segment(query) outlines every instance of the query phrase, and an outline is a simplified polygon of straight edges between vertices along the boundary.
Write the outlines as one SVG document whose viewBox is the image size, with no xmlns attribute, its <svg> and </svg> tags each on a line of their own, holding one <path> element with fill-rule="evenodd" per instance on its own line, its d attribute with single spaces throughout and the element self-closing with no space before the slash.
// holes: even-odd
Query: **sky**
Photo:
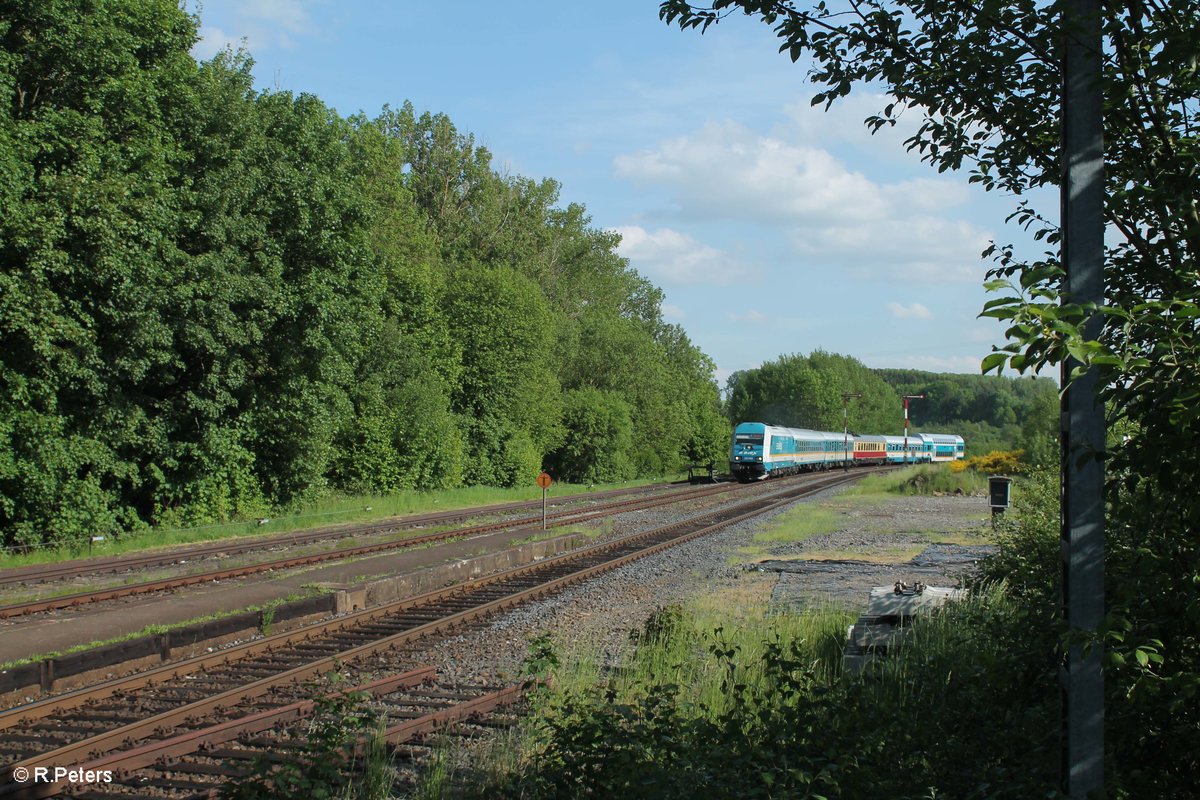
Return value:
<svg viewBox="0 0 1200 800">
<path fill-rule="evenodd" d="M 188 0 L 188 9 L 200 17 L 202 38 L 192 53 L 201 60 L 228 46 L 245 47 L 253 57 L 258 88 L 315 94 L 343 116 L 412 102 L 418 112 L 443 113 L 490 151 L 498 172 L 560 182 L 560 202 L 586 205 L 594 226 L 621 233 L 620 255 L 666 293 L 662 308 L 717 365 L 716 380 L 786 354 L 824 350 L 855 357 L 869 366 L 975 373 L 993 344 L 1003 344 L 1003 324 L 976 316 L 990 296 L 981 287 L 990 264 L 979 256 L 990 241 L 1022 243 L 1022 232 L 1003 221 L 1015 206 L 1013 199 L 967 184 L 967 174 L 939 173 L 902 146 L 921 119 L 910 109 L 897 126 L 872 136 L 862 121 L 891 101 L 877 88 L 861 87 L 828 112 L 812 107 L 806 66 L 780 54 L 771 28 L 739 13 L 702 34 L 670 27 L 658 19 L 658 0 L 524 0 L 506 4 L 476 0 Z M 1039 197 L 1036 206 L 1054 209 L 1055 198 Z"/>
</svg>

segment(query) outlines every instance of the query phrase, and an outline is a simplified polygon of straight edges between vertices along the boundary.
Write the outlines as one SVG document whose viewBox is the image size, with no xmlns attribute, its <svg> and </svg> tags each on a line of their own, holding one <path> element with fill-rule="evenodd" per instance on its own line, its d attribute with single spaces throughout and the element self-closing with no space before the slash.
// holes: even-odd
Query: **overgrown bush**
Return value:
<svg viewBox="0 0 1200 800">
<path fill-rule="evenodd" d="M 961 460 L 950 462 L 949 467 L 952 472 L 962 472 L 968 470 L 973 470 L 980 473 L 1006 475 L 1017 474 L 1023 470 L 1022 459 L 1024 455 L 1024 450 L 993 451 L 981 456 L 977 456 Z"/>
<path fill-rule="evenodd" d="M 1061 546 L 1060 533 L 1059 472 L 1057 468 L 1036 468 L 1013 484 L 1011 511 L 996 519 L 995 534 L 996 551 L 982 561 L 980 580 L 987 582 L 1004 582 L 1011 595 L 1023 601 L 1052 607 L 1056 604 L 1060 576 L 1059 555 Z"/>
<path fill-rule="evenodd" d="M 730 798 L 801 797 L 975 798 L 1053 796 L 1057 754 L 1055 659 L 1053 637 L 1030 635 L 1027 616 L 996 590 L 916 622 L 895 652 L 859 676 L 841 670 L 842 624 L 798 625 L 794 616 L 776 617 L 737 631 L 699 630 L 693 619 L 673 608 L 655 616 L 634 638 L 639 645 L 623 668 L 604 681 L 580 684 L 566 675 L 534 712 L 523 764 L 500 782 L 477 789 L 480 797 Z"/>
</svg>

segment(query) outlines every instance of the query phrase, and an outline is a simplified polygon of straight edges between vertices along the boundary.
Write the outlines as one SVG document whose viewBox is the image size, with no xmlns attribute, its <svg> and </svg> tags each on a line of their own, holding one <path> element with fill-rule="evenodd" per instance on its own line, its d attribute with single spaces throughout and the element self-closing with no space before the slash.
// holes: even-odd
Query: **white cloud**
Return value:
<svg viewBox="0 0 1200 800">
<path fill-rule="evenodd" d="M 948 372 L 980 374 L 980 367 L 983 356 L 923 356 L 913 355 L 889 359 L 888 367 L 909 368 L 935 372 Z"/>
<path fill-rule="evenodd" d="M 732 313 L 728 315 L 730 320 L 734 322 L 746 322 L 754 324 L 763 324 L 767 322 L 768 318 L 766 314 L 756 309 L 749 309 L 745 314 Z"/>
<path fill-rule="evenodd" d="M 721 250 L 703 244 L 685 234 L 665 228 L 650 232 L 639 226 L 627 226 L 613 229 L 623 237 L 617 251 L 628 260 L 634 268 L 655 280 L 674 285 L 726 285 L 754 278 L 754 272 Z"/>
<path fill-rule="evenodd" d="M 215 26 L 203 25 L 200 31 L 200 38 L 193 47 L 191 52 L 194 58 L 200 61 L 208 60 L 227 47 L 236 50 L 241 43 L 221 29 Z"/>
<path fill-rule="evenodd" d="M 1000 342 L 1003 338 L 1002 331 L 998 329 L 989 329 L 976 327 L 966 331 L 965 337 L 969 342 L 978 344 L 983 343 L 989 344 L 995 342 Z"/>
<path fill-rule="evenodd" d="M 826 150 L 772 136 L 758 135 L 738 123 L 708 123 L 694 134 L 665 141 L 656 149 L 615 158 L 616 173 L 640 185 L 662 186 L 669 193 L 673 216 L 690 223 L 750 222 L 785 231 L 796 251 L 812 264 L 840 267 L 865 280 L 892 275 L 898 281 L 979 283 L 986 269 L 978 257 L 990 240 L 989 234 L 951 213 L 967 199 L 966 189 L 957 182 L 923 178 L 881 184 L 848 167 Z"/>
<path fill-rule="evenodd" d="M 240 12 L 247 17 L 264 21 L 281 30 L 295 34 L 312 31 L 312 21 L 306 6 L 313 3 L 306 3 L 301 0 L 244 0 L 240 5 Z"/>
<path fill-rule="evenodd" d="M 913 303 L 909 306 L 905 306 L 894 302 L 889 302 L 887 305 L 893 316 L 902 319 L 931 319 L 933 316 L 927 307 L 920 303 Z"/>
<path fill-rule="evenodd" d="M 903 142 L 919 130 L 923 116 L 921 107 L 906 107 L 890 96 L 856 89 L 850 95 L 839 99 L 826 111 L 824 105 L 812 106 L 808 100 L 784 106 L 789 120 L 789 129 L 804 141 L 834 145 L 849 142 L 890 152 L 898 159 L 906 159 Z M 894 113 L 897 119 L 896 125 L 885 125 L 873 134 L 863 121 L 872 116 L 880 116 L 888 104 L 895 104 Z"/>
<path fill-rule="evenodd" d="M 210 58 L 225 46 L 242 47 L 253 53 L 263 52 L 273 47 L 292 49 L 298 46 L 297 38 L 318 33 L 308 9 L 321 0 L 241 0 L 231 8 L 222 24 L 235 26 L 238 32 L 231 34 L 222 28 L 208 23 L 203 3 L 188 2 L 201 16 L 201 40 L 193 47 L 193 55 L 199 59 Z"/>
<path fill-rule="evenodd" d="M 660 309 L 664 319 L 669 322 L 683 322 L 686 318 L 686 312 L 681 308 L 673 304 L 663 303 Z"/>
<path fill-rule="evenodd" d="M 846 170 L 832 155 L 821 149 L 788 143 L 776 138 L 758 136 L 737 123 L 707 123 L 697 134 L 666 140 L 658 149 L 615 158 L 617 174 L 640 184 L 667 185 L 679 210 L 689 219 L 741 219 L 767 224 L 810 219 L 829 221 L 841 218 L 840 210 L 852 206 L 868 219 L 880 216 L 886 209 L 866 176 Z"/>
</svg>

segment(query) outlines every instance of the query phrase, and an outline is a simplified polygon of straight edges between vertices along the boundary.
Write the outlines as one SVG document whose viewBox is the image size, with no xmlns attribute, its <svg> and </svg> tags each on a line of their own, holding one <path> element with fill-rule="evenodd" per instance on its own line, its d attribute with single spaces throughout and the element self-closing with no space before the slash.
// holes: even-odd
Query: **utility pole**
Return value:
<svg viewBox="0 0 1200 800">
<path fill-rule="evenodd" d="M 904 434 L 903 457 L 903 462 L 906 466 L 908 462 L 908 446 L 907 448 L 909 425 L 909 401 L 912 399 L 926 399 L 924 394 L 919 395 L 907 395 L 903 396 L 904 410 Z"/>
<path fill-rule="evenodd" d="M 848 472 L 850 465 L 850 453 L 848 443 L 848 403 L 851 398 L 862 398 L 862 393 L 842 393 L 844 417 L 844 449 L 846 459 L 844 463 L 844 470 Z"/>
<path fill-rule="evenodd" d="M 1080 362 L 1069 357 L 1062 363 L 1061 438 L 1061 611 L 1071 637 L 1060 672 L 1062 707 L 1061 791 L 1074 800 L 1104 795 L 1104 687 L 1101 643 L 1097 634 L 1104 618 L 1104 470 L 1105 430 L 1104 409 L 1098 398 L 1099 376 L 1094 365 L 1072 382 L 1068 379 Z M 1062 163 L 1061 197 L 1062 261 L 1066 274 L 1063 304 L 1100 306 L 1104 301 L 1104 247 L 1103 94 L 1101 80 L 1103 45 L 1101 6 L 1098 0 L 1067 0 L 1063 8 Z M 1102 317 L 1097 313 L 1084 321 L 1081 333 L 1085 340 L 1097 340 L 1102 332 Z"/>
</svg>

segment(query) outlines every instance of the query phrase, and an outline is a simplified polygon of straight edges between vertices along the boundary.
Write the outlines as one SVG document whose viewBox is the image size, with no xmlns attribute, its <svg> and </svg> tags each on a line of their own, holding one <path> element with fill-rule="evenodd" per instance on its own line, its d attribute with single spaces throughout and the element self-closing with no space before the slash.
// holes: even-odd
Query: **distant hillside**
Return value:
<svg viewBox="0 0 1200 800">
<path fill-rule="evenodd" d="M 967 440 L 969 453 L 978 454 L 997 449 L 1025 449 L 1030 459 L 1042 461 L 1053 457 L 1057 433 L 1058 396 L 1056 382 L 1047 378 L 1017 378 L 951 373 L 937 373 L 905 369 L 873 369 L 898 395 L 925 395 L 925 399 L 910 402 L 910 420 L 917 430 L 944 430 L 962 434 Z"/>
<path fill-rule="evenodd" d="M 728 379 L 726 411 L 731 423 L 753 420 L 771 424 L 827 430 L 843 429 L 843 393 L 860 394 L 848 403 L 850 430 L 865 433 L 899 434 L 903 431 L 902 395 L 926 395 L 910 403 L 910 422 L 912 431 L 958 433 L 965 438 L 969 456 L 1000 450 L 1025 449 L 1030 460 L 1044 461 L 1055 457 L 1058 404 L 1056 383 L 1048 379 L 1024 379 L 891 369 L 869 369 L 855 358 L 817 350 L 809 355 L 785 354 L 754 369 L 736 372 Z"/>
</svg>

